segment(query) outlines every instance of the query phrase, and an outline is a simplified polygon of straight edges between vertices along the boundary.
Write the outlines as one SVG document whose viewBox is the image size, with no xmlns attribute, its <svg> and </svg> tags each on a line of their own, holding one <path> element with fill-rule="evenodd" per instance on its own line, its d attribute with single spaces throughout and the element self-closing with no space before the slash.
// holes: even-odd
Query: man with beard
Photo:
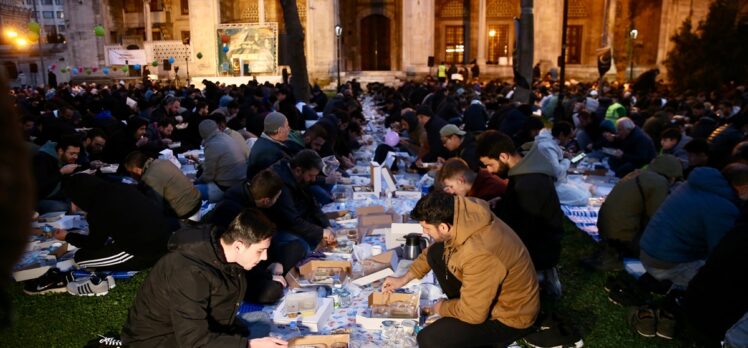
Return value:
<svg viewBox="0 0 748 348">
<path fill-rule="evenodd" d="M 424 233 L 436 241 L 416 259 L 404 276 L 386 279 L 383 285 L 383 291 L 389 293 L 406 284 L 412 279 L 421 278 L 431 270 L 448 299 L 436 302 L 432 309 L 440 318 L 419 332 L 417 337 L 419 347 L 507 346 L 530 331 L 540 307 L 537 280 L 531 259 L 525 247 L 512 229 L 492 214 L 486 202 L 477 199 L 451 195 L 445 192 L 435 191 L 419 200 L 411 215 L 422 227 Z"/>
<path fill-rule="evenodd" d="M 530 253 L 536 270 L 543 274 L 545 290 L 556 296 L 560 296 L 561 288 L 556 269 L 560 257 L 563 215 L 554 184 L 554 168 L 535 145 L 523 158 L 518 152 L 512 140 L 507 135 L 490 129 L 479 136 L 476 152 L 481 162 L 487 167 L 488 171 L 509 179 L 506 191 L 497 207 L 497 216 L 509 225 L 520 237 Z"/>
<path fill-rule="evenodd" d="M 84 167 L 89 167 L 93 169 L 97 169 L 103 165 L 102 158 L 103 152 L 106 145 L 107 138 L 103 131 L 95 128 L 87 132 L 82 145 L 81 152 L 78 157 L 77 163 Z"/>
<path fill-rule="evenodd" d="M 318 154 L 312 150 L 304 149 L 289 160 L 284 158 L 272 166 L 271 170 L 277 174 L 283 182 L 282 192 L 277 202 L 268 212 L 270 217 L 278 226 L 279 230 L 274 238 L 270 250 L 270 260 L 284 265 L 285 270 L 306 256 L 309 251 L 314 249 L 322 240 L 331 241 L 335 239 L 328 220 L 322 212 L 321 208 L 309 189 L 309 185 L 315 182 L 322 168 L 322 161 Z"/>
<path fill-rule="evenodd" d="M 51 141 L 42 146 L 37 154 L 33 158 L 32 165 L 36 186 L 38 202 L 37 209 L 40 213 L 59 211 L 68 211 L 70 208 L 70 203 L 62 191 L 62 186 L 61 182 L 64 175 L 72 174 L 80 165 L 76 164 L 81 147 L 80 141 L 77 135 L 69 135 L 64 137 L 57 143 Z"/>
</svg>

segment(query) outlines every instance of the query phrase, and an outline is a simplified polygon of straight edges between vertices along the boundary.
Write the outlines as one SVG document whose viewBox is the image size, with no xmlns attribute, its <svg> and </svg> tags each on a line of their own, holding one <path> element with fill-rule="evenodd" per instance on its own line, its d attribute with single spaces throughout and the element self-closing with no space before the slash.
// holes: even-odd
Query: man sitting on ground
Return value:
<svg viewBox="0 0 748 348">
<path fill-rule="evenodd" d="M 478 173 L 471 170 L 466 162 L 459 158 L 451 158 L 444 163 L 439 172 L 438 179 L 443 186 L 445 192 L 464 197 L 474 197 L 482 199 L 486 201 L 492 201 L 505 193 L 507 184 L 507 180 L 498 177 L 490 173 L 484 169 L 480 169 Z"/>
<path fill-rule="evenodd" d="M 508 176 L 507 190 L 496 209 L 497 215 L 513 229 L 522 240 L 530 253 L 536 270 L 543 273 L 544 289 L 555 296 L 561 296 L 561 285 L 555 268 L 560 258 L 561 246 L 560 242 L 563 232 L 563 215 L 554 184 L 555 169 L 535 145 L 523 158 L 518 152 L 511 138 L 501 132 L 489 130 L 481 134 L 478 138 L 477 154 L 481 162 L 487 167 L 488 171 L 503 177 Z"/>
<path fill-rule="evenodd" d="M 305 257 L 309 252 L 317 247 L 323 239 L 328 242 L 335 239 L 327 217 L 322 213 L 321 208 L 309 190 L 309 185 L 315 181 L 322 168 L 322 161 L 318 154 L 311 150 L 302 150 L 290 160 L 283 159 L 272 166 L 271 170 L 279 176 L 283 183 L 282 193 L 276 204 L 268 211 L 270 217 L 279 226 L 279 231 L 274 238 L 271 248 L 271 260 L 281 263 L 286 270 Z"/>
<path fill-rule="evenodd" d="M 259 172 L 269 167 L 278 161 L 284 158 L 289 158 L 287 146 L 283 143 L 288 139 L 291 129 L 288 121 L 284 115 L 278 112 L 272 112 L 265 117 L 264 122 L 264 131 L 260 137 L 253 146 L 247 161 L 246 174 L 246 178 L 250 180 Z"/>
<path fill-rule="evenodd" d="M 245 162 L 242 150 L 237 143 L 224 133 L 219 131 L 217 124 L 212 120 L 208 119 L 202 121 L 199 126 L 199 130 L 205 147 L 205 159 L 202 165 L 202 173 L 198 179 L 197 187 L 201 194 L 203 200 L 207 200 L 211 202 L 217 202 L 221 200 L 223 196 L 223 192 L 230 187 L 243 182 L 246 174 L 245 169 Z"/>
<path fill-rule="evenodd" d="M 460 158 L 466 162 L 472 171 L 477 172 L 480 168 L 480 162 L 475 152 L 476 146 L 475 140 L 472 136 L 461 130 L 456 126 L 452 124 L 448 124 L 441 128 L 440 134 L 443 145 L 453 156 Z"/>
<path fill-rule="evenodd" d="M 436 191 L 419 200 L 411 215 L 422 226 L 424 233 L 436 241 L 416 259 L 404 276 L 386 279 L 383 285 L 383 292 L 391 292 L 403 286 L 413 279 L 420 279 L 432 270 L 447 298 L 436 303 L 432 311 L 442 317 L 421 330 L 417 337 L 419 347 L 506 346 L 529 333 L 539 311 L 540 303 L 537 282 L 533 264 L 526 248 L 511 228 L 493 215 L 485 202 Z"/>
<path fill-rule="evenodd" d="M 673 127 L 674 128 L 669 128 L 663 131 L 660 136 L 660 142 L 662 149 L 662 154 L 670 154 L 676 157 L 682 164 L 683 169 L 688 168 L 688 153 L 685 149 L 685 147 L 693 138 L 683 135 L 680 129 Z"/>
<path fill-rule="evenodd" d="M 683 176 L 679 160 L 671 155 L 661 155 L 654 159 L 647 169 L 634 171 L 618 181 L 601 206 L 597 223 L 599 234 L 602 239 L 600 247 L 596 253 L 582 262 L 592 269 L 603 271 L 623 270 L 622 257 L 638 257 L 639 251 L 639 238 L 650 220 L 667 196 L 672 184 Z"/>
<path fill-rule="evenodd" d="M 604 133 L 605 138 L 615 147 L 614 153 L 610 153 L 611 157 L 609 161 L 610 167 L 615 173 L 617 177 L 622 177 L 636 169 L 641 168 L 652 160 L 656 155 L 656 150 L 652 139 L 642 130 L 628 117 L 621 117 L 616 124 L 616 134 L 608 133 Z"/>
<path fill-rule="evenodd" d="M 682 185 L 664 201 L 647 226 L 641 238 L 641 261 L 648 273 L 659 280 L 670 280 L 676 288 L 684 289 L 722 238 L 732 229 L 739 214 L 738 204 L 748 200 L 748 165 L 733 163 L 725 168 L 721 173 L 715 169 L 707 167 L 695 169 L 689 176 L 686 184 Z"/>
<path fill-rule="evenodd" d="M 276 227 L 256 210 L 246 210 L 236 218 L 224 232 L 214 228 L 186 229 L 178 231 L 171 240 L 172 250 L 155 265 L 139 290 L 122 331 L 122 342 L 129 347 L 174 347 L 223 346 L 258 348 L 263 347 L 287 347 L 287 342 L 271 337 L 257 338 L 266 333 L 249 332 L 235 316 L 247 285 L 244 272 L 252 269 L 261 261 L 267 259 L 267 251 Z"/>
<path fill-rule="evenodd" d="M 124 163 L 126 169 L 134 179 L 141 181 L 146 185 L 156 194 L 157 204 L 165 206 L 168 215 L 183 219 L 187 218 L 195 214 L 200 208 L 202 202 L 200 193 L 190 180 L 174 164 L 167 160 L 151 158 L 141 152 L 137 151 L 130 154 L 125 158 Z"/>
<path fill-rule="evenodd" d="M 71 174 L 80 166 L 76 163 L 81 147 L 79 138 L 75 135 L 70 135 L 63 137 L 56 143 L 51 141 L 42 146 L 39 151 L 34 157 L 32 161 L 32 165 L 36 186 L 38 200 L 37 209 L 41 214 L 49 212 L 62 211 L 66 212 L 70 210 L 70 203 L 63 193 L 61 183 L 63 176 Z"/>
<path fill-rule="evenodd" d="M 292 131 L 289 135 L 289 139 L 283 142 L 287 147 L 289 153 L 294 155 L 304 149 L 311 149 L 319 153 L 326 142 L 327 132 L 323 126 L 319 124 L 314 124 L 306 130 L 303 134 L 299 131 Z"/>
</svg>

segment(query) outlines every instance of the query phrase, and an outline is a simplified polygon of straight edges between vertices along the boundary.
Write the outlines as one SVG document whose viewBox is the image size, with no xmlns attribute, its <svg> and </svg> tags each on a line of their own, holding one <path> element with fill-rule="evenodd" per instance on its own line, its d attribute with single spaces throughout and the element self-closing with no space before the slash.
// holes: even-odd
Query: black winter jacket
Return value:
<svg viewBox="0 0 748 348">
<path fill-rule="evenodd" d="M 310 192 L 308 187 L 298 184 L 291 171 L 289 161 L 284 159 L 275 164 L 270 169 L 279 175 L 283 182 L 282 192 L 277 202 L 267 212 L 272 221 L 277 224 L 279 230 L 285 230 L 304 238 L 307 243 L 313 248 L 321 241 L 323 233 L 323 229 L 330 226 L 329 221 L 322 212 L 320 206 Z"/>
<path fill-rule="evenodd" d="M 235 317 L 246 290 L 246 281 L 243 268 L 234 263 L 227 263 L 215 231 L 206 226 L 199 228 L 186 228 L 176 232 L 169 243 L 171 251 L 156 264 L 139 290 L 122 331 L 123 344 L 129 347 L 248 347 L 248 331 Z"/>
</svg>

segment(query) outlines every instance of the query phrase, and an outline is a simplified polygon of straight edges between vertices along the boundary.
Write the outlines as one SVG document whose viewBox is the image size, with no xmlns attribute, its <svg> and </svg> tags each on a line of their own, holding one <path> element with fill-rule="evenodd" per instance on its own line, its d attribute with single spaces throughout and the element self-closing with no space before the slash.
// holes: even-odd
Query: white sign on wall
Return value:
<svg viewBox="0 0 748 348">
<path fill-rule="evenodd" d="M 107 52 L 107 65 L 123 65 L 127 64 L 131 65 L 138 64 L 144 65 L 148 64 L 146 56 L 146 51 L 142 49 L 135 50 L 121 49 L 108 49 Z"/>
</svg>

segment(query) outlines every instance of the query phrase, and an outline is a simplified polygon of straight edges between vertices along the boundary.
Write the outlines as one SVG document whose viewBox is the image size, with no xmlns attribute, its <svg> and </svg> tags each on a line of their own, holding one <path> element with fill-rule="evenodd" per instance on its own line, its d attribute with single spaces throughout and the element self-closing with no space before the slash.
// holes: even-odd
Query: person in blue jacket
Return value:
<svg viewBox="0 0 748 348">
<path fill-rule="evenodd" d="M 670 280 L 676 288 L 685 289 L 691 280 L 725 234 L 732 229 L 739 214 L 739 203 L 748 200 L 748 165 L 733 163 L 724 168 L 721 173 L 716 169 L 709 167 L 696 168 L 689 176 L 686 184 L 682 185 L 664 201 L 647 226 L 641 238 L 641 261 L 648 273 L 659 280 Z"/>
</svg>

